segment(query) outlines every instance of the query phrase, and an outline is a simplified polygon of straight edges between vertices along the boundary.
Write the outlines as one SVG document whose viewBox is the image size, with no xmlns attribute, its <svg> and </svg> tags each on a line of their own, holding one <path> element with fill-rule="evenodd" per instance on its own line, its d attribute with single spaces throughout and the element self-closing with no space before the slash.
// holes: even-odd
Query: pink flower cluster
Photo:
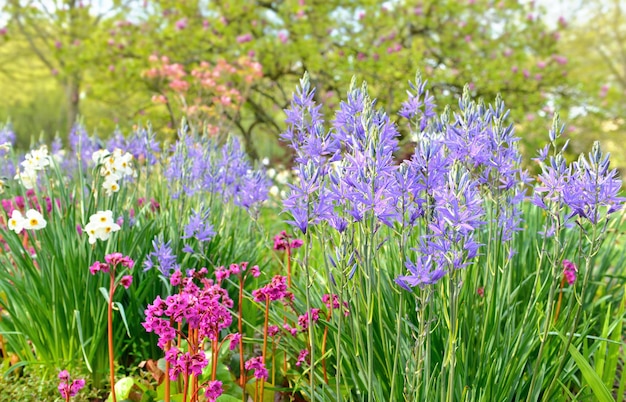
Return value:
<svg viewBox="0 0 626 402">
<path fill-rule="evenodd" d="M 563 273 L 565 280 L 569 283 L 567 284 L 572 285 L 575 283 L 577 276 L 577 269 L 576 265 L 572 262 L 568 260 L 564 260 L 563 263 L 564 271 L 563 269 Z"/>
<path fill-rule="evenodd" d="M 221 396 L 223 392 L 223 383 L 218 380 L 213 380 L 208 383 L 205 389 L 205 396 L 208 402 L 215 402 L 219 396 Z"/>
<path fill-rule="evenodd" d="M 339 302 L 338 294 L 324 294 L 322 298 L 322 302 L 324 303 L 328 310 L 339 310 L 341 306 Z M 349 314 L 348 301 L 343 301 L 343 313 L 346 318 Z"/>
<path fill-rule="evenodd" d="M 263 287 L 255 290 L 252 293 L 255 301 L 260 302 L 266 302 L 266 300 L 272 301 L 287 300 L 293 300 L 293 294 L 287 290 L 287 277 L 279 275 L 275 275 L 272 279 L 270 283 Z"/>
<path fill-rule="evenodd" d="M 201 375 L 203 370 L 209 363 L 203 350 L 196 353 L 187 352 L 183 352 L 176 347 L 173 347 L 165 352 L 165 359 L 171 364 L 170 375 L 170 380 L 175 381 L 181 373 L 183 376 L 190 375 L 194 375 L 197 377 Z"/>
<path fill-rule="evenodd" d="M 194 101 L 186 102 L 189 115 L 201 110 L 203 106 L 208 106 L 212 103 L 218 105 L 229 107 L 237 107 L 243 100 L 241 88 L 237 83 L 240 79 L 249 84 L 262 77 L 262 66 L 248 57 L 242 57 L 232 64 L 220 59 L 214 64 L 204 61 L 200 62 L 199 66 L 188 72 L 183 65 L 176 63 L 170 63 L 169 57 L 152 55 L 148 61 L 156 65 L 143 72 L 143 77 L 163 82 L 176 93 L 181 94 L 193 91 Z M 153 96 L 153 102 L 162 103 L 167 102 L 167 96 L 161 94 Z"/>
<path fill-rule="evenodd" d="M 75 396 L 85 385 L 85 379 L 77 379 L 71 382 L 70 381 L 70 376 L 68 371 L 64 370 L 59 373 L 58 377 L 60 381 L 58 389 L 62 396 L 68 402 L 70 398 Z"/>
<path fill-rule="evenodd" d="M 245 279 L 247 273 L 251 273 L 254 278 L 260 276 L 260 271 L 257 265 L 254 266 L 247 272 L 248 262 L 242 262 L 239 264 L 232 263 L 228 269 L 222 266 L 218 267 L 215 272 L 215 276 L 219 284 L 220 283 L 232 275 L 234 275 Z"/>
<path fill-rule="evenodd" d="M 308 330 L 309 326 L 309 311 L 298 317 L 298 324 L 301 328 L 301 331 L 304 332 Z M 319 320 L 319 315 L 320 309 L 318 308 L 311 308 L 310 313 L 312 322 L 315 323 Z"/>
<path fill-rule="evenodd" d="M 28 207 L 43 213 L 42 207 L 33 189 L 26 190 L 26 199 L 22 196 L 16 196 L 11 199 L 2 199 L 0 203 L 9 217 L 15 209 L 19 210 L 23 212 Z M 46 196 L 44 200 L 46 210 L 49 214 L 52 211 L 53 205 L 51 198 Z M 56 198 L 55 202 L 58 208 L 60 208 L 60 200 Z"/>
<path fill-rule="evenodd" d="M 131 258 L 120 253 L 113 253 L 105 256 L 105 262 L 95 261 L 89 268 L 90 273 L 94 275 L 99 272 L 106 273 L 113 275 L 115 274 L 115 268 L 119 266 L 130 269 L 134 267 L 134 262 Z M 132 275 L 125 275 L 120 280 L 120 284 L 127 289 L 131 286 L 133 278 Z"/>
<path fill-rule="evenodd" d="M 232 322 L 232 316 L 229 310 L 234 304 L 228 295 L 227 291 L 216 284 L 211 280 L 204 277 L 200 279 L 200 286 L 195 283 L 193 279 L 195 272 L 191 272 L 189 276 L 182 278 L 180 293 L 169 296 L 164 300 L 157 296 L 153 303 L 145 309 L 146 319 L 143 325 L 147 332 L 153 332 L 159 336 L 158 345 L 161 349 L 165 350 L 167 343 L 175 339 L 177 323 L 187 324 L 190 329 L 198 329 L 198 339 L 204 339 L 217 340 L 220 331 L 229 327 Z M 180 360 L 179 352 L 171 352 L 168 359 L 174 365 L 184 363 L 177 372 L 189 373 L 191 360 Z"/>
<path fill-rule="evenodd" d="M 307 364 L 310 363 L 309 351 L 306 349 L 304 349 L 300 351 L 300 352 L 296 362 L 296 366 L 300 367 L 302 364 L 306 362 Z"/>
<path fill-rule="evenodd" d="M 245 362 L 245 370 L 254 370 L 254 377 L 258 379 L 268 380 L 268 371 L 265 366 L 262 356 L 258 356 L 250 359 Z"/>
<path fill-rule="evenodd" d="M 290 249 L 295 249 L 299 248 L 303 245 L 303 241 L 299 239 L 294 239 L 290 241 L 291 237 L 286 231 L 282 231 L 274 237 L 274 244 L 273 249 L 277 251 L 285 250 Z"/>
</svg>

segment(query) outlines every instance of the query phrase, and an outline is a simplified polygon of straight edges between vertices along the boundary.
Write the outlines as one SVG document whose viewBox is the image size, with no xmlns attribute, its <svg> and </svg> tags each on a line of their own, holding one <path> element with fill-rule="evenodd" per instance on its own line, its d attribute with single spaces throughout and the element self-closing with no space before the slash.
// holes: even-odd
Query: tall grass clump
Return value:
<svg viewBox="0 0 626 402">
<path fill-rule="evenodd" d="M 125 139 L 119 132 L 106 143 L 77 126 L 70 136 L 71 151 L 66 151 L 53 142 L 50 153 L 44 144 L 23 156 L 4 152 L 6 165 L 18 167 L 11 177 L 6 177 L 7 188 L 2 201 L 4 225 L 0 230 L 4 251 L 0 256 L 0 304 L 5 313 L 0 322 L 0 329 L 8 351 L 18 356 L 22 363 L 42 364 L 51 375 L 61 368 L 76 367 L 91 375 L 93 384 L 102 388 L 109 371 L 107 355 L 107 306 L 112 295 L 111 284 L 121 279 L 125 281 L 110 304 L 113 308 L 115 348 L 112 355 L 124 374 L 140 361 L 157 355 L 156 338 L 148 338 L 142 325 L 145 307 L 158 295 L 167 295 L 171 286 L 160 278 L 181 265 L 188 269 L 216 266 L 240 258 L 256 258 L 261 246 L 257 224 L 258 206 L 267 196 L 267 183 L 263 172 L 255 170 L 245 156 L 236 139 L 202 137 L 183 129 L 177 142 L 161 149 L 150 130 L 138 129 Z M 91 275 L 89 267 L 113 253 L 133 256 L 134 263 L 126 279 Z M 35 217 L 41 221 L 40 226 L 30 223 Z"/>
<path fill-rule="evenodd" d="M 622 327 L 624 290 L 616 278 L 624 278 L 622 249 L 614 246 L 620 220 L 609 219 L 622 207 L 621 182 L 596 142 L 590 155 L 568 164 L 562 153 L 561 126 L 557 115 L 549 135 L 550 144 L 539 152 L 540 175 L 533 179 L 524 168 L 507 107 L 499 97 L 491 106 L 472 100 L 466 87 L 456 110 L 449 107 L 439 116 L 426 85 L 418 76 L 399 115 L 416 142 L 411 159 L 397 160 L 399 129 L 368 95 L 365 83 L 359 88 L 354 81 L 328 129 L 314 100 L 314 90 L 305 74 L 287 112 L 288 129 L 282 137 L 294 151 L 296 181 L 282 204 L 291 224 L 303 234 L 305 251 L 298 260 L 294 292 L 305 300 L 307 309 L 325 293 L 336 294 L 340 302 L 348 302 L 351 314 L 323 322 L 324 330 L 309 331 L 311 368 L 299 386 L 310 400 L 522 400 L 556 400 L 578 395 L 607 395 L 613 383 L 598 384 L 598 376 L 608 377 L 603 365 L 594 372 L 576 356 L 582 351 L 593 361 L 595 349 L 605 354 L 612 347 L 612 364 L 616 361 L 615 329 Z M 615 314 L 606 314 L 608 305 Z"/>
<path fill-rule="evenodd" d="M 65 369 L 88 376 L 86 383 L 104 390 L 117 381 L 111 400 L 128 398 L 132 389 L 145 400 L 183 401 L 284 400 L 333 401 L 519 401 L 622 400 L 625 391 L 623 326 L 626 309 L 621 186 L 621 180 L 598 145 L 574 162 L 565 158 L 564 126 L 555 115 L 547 144 L 532 161 L 541 172 L 534 177 L 526 170 L 508 110 L 499 96 L 490 104 L 474 100 L 467 86 L 457 104 L 439 112 L 425 82 L 417 75 L 397 116 L 389 116 L 368 94 L 367 85 L 353 82 L 331 121 L 324 120 L 307 74 L 303 77 L 286 112 L 286 129 L 281 138 L 293 152 L 292 182 L 274 192 L 282 210 L 267 202 L 271 183 L 263 170 L 255 168 L 236 139 L 197 133 L 182 127 L 174 144 L 158 144 L 151 130 L 137 129 L 126 138 L 118 131 L 106 143 L 78 127 L 71 133 L 69 153 L 55 141 L 49 149 L 39 143 L 23 157 L 12 152 L 10 128 L 0 129 L 0 157 L 4 158 L 0 269 L 0 329 L 7 351 L 26 364 L 38 364 L 51 376 Z M 149 369 L 154 381 L 127 376 L 140 361 Z M 399 159 L 402 130 L 414 148 L 409 159 Z M 72 397 L 69 377 L 63 376 L 64 398 Z"/>
</svg>

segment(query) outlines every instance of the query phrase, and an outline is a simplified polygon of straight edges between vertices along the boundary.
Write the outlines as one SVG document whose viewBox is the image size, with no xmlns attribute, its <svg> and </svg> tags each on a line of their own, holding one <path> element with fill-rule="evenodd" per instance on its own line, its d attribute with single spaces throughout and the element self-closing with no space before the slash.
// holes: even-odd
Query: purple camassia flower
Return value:
<svg viewBox="0 0 626 402">
<path fill-rule="evenodd" d="M 326 132 L 320 110 L 321 105 L 316 105 L 313 99 L 316 90 L 310 86 L 308 73 L 302 78 L 289 108 L 285 110 L 287 117 L 287 130 L 280 135 L 281 140 L 288 142 L 295 153 L 295 161 L 294 174 L 296 178 L 296 184 L 290 184 L 291 192 L 283 203 L 285 211 L 290 213 L 294 219 L 287 222 L 298 227 L 303 234 L 307 232 L 309 225 L 316 224 L 323 220 L 331 217 L 333 206 L 331 197 L 325 183 L 327 178 L 328 169 L 328 163 L 339 158 L 340 143 L 328 132 Z"/>
<path fill-rule="evenodd" d="M 410 160 L 404 161 L 396 178 L 401 194 L 399 206 L 405 208 L 404 215 L 408 220 L 403 223 L 416 224 L 418 218 L 423 216 L 434 207 L 431 203 L 433 190 L 444 185 L 446 175 L 449 169 L 450 159 L 445 156 L 443 144 L 439 139 L 433 138 L 431 134 L 423 133 L 419 138 L 414 154 Z"/>
<path fill-rule="evenodd" d="M 398 191 L 395 175 L 397 168 L 392 155 L 398 148 L 397 138 L 399 134 L 395 126 L 383 110 L 375 110 L 375 102 L 369 98 L 365 84 L 361 89 L 356 89 L 354 80 L 346 101 L 342 101 L 333 124 L 333 135 L 341 145 L 344 151 L 340 175 L 332 180 L 331 191 L 338 204 L 342 204 L 355 221 L 361 221 L 367 212 L 371 212 L 383 223 L 390 226 L 397 217 L 396 207 L 398 199 Z"/>
<path fill-rule="evenodd" d="M 214 177 L 216 190 L 214 192 L 221 194 L 225 203 L 235 198 L 239 191 L 242 183 L 242 178 L 248 174 L 252 169 L 245 152 L 236 138 L 231 137 L 227 143 L 222 147 L 219 153 L 222 157 L 215 161 L 214 168 L 216 172 Z"/>
<path fill-rule="evenodd" d="M 126 150 L 127 146 L 127 141 L 120 129 L 116 128 L 113 134 L 109 139 L 106 144 L 106 149 L 111 150 L 119 149 Z"/>
<path fill-rule="evenodd" d="M 296 184 L 288 184 L 291 189 L 289 195 L 283 202 L 284 209 L 292 214 L 293 219 L 286 222 L 297 227 L 304 235 L 307 232 L 309 225 L 318 223 L 323 219 L 331 217 L 333 206 L 330 192 L 327 188 L 323 186 L 323 167 L 316 166 L 313 161 L 309 161 L 306 165 L 300 163 L 295 169 L 296 177 L 299 179 Z"/>
<path fill-rule="evenodd" d="M 318 166 L 323 166 L 327 159 L 336 159 L 340 147 L 338 142 L 324 129 L 324 121 L 320 112 L 321 105 L 314 103 L 315 88 L 311 88 L 308 74 L 305 73 L 304 77 L 300 81 L 300 85 L 297 87 L 289 108 L 285 110 L 287 129 L 280 136 L 281 140 L 289 143 L 296 154 L 294 161 L 300 164 L 306 164 L 309 160 Z"/>
<path fill-rule="evenodd" d="M 538 177 L 538 183 L 534 189 L 534 195 L 532 199 L 532 203 L 545 210 L 549 209 L 547 203 L 556 203 L 560 205 L 563 200 L 563 194 L 571 179 L 572 172 L 570 167 L 568 167 L 563 156 L 560 153 L 555 156 L 551 156 L 547 164 L 542 164 L 542 172 Z"/>
<path fill-rule="evenodd" d="M 138 161 L 145 161 L 150 165 L 156 164 L 157 160 L 156 156 L 160 151 L 160 146 L 154 133 L 150 130 L 143 128 L 135 129 L 128 138 L 125 138 L 120 130 L 116 129 L 114 133 L 110 138 L 106 145 L 106 149 L 113 150 L 117 148 L 130 153 Z"/>
<path fill-rule="evenodd" d="M 589 220 L 592 224 L 596 224 L 610 214 L 620 209 L 625 199 L 618 196 L 621 189 L 621 182 L 615 169 L 609 170 L 609 154 L 602 154 L 597 140 L 587 158 L 582 154 L 578 161 L 573 163 L 571 169 L 571 178 L 565 189 L 563 197 L 565 204 L 569 206 L 572 211 L 571 215 L 580 217 Z"/>
<path fill-rule="evenodd" d="M 89 136 L 85 128 L 79 124 L 75 124 L 69 134 L 69 143 L 73 155 L 80 155 L 80 159 L 82 163 L 82 167 L 85 171 L 88 166 L 88 162 L 92 161 L 92 154 L 98 150 L 103 148 L 103 145 L 97 136 Z M 76 160 L 74 158 L 64 158 L 68 161 Z M 67 167 L 62 165 L 63 168 Z"/>
<path fill-rule="evenodd" d="M 405 266 L 409 271 L 409 275 L 400 276 L 395 279 L 396 283 L 408 291 L 411 291 L 411 288 L 417 286 L 423 288 L 427 285 L 432 285 L 436 283 L 445 275 L 445 271 L 440 268 L 434 268 L 432 257 L 428 256 L 422 256 L 414 263 L 410 261 L 406 261 Z"/>
<path fill-rule="evenodd" d="M 434 110 L 436 106 L 433 96 L 426 89 L 427 81 L 422 82 L 421 76 L 417 75 L 415 83 L 409 82 L 409 85 L 412 91 L 407 91 L 409 97 L 407 101 L 403 102 L 399 115 L 412 122 L 420 131 L 424 131 L 430 122 L 436 115 Z"/>
<path fill-rule="evenodd" d="M 477 188 L 477 183 L 471 180 L 467 171 L 461 166 L 455 164 L 445 175 L 446 181 L 439 188 L 435 188 L 432 194 L 433 202 L 433 208 L 429 214 L 428 234 L 422 237 L 421 243 L 417 249 L 418 257 L 416 264 L 409 260 L 405 264 L 410 274 L 396 278 L 396 283 L 408 290 L 412 287 L 418 286 L 422 287 L 434 284 L 450 270 L 464 268 L 476 257 L 480 245 L 474 241 L 474 233 L 483 223 L 484 212 L 482 208 L 482 199 Z"/>
<path fill-rule="evenodd" d="M 189 223 L 184 227 L 182 239 L 187 239 L 194 238 L 201 242 L 208 242 L 216 233 L 213 227 L 210 223 L 209 218 L 210 212 L 208 206 L 207 208 L 203 208 L 198 211 L 192 209 L 192 213 L 189 219 Z"/>
<path fill-rule="evenodd" d="M 266 200 L 269 193 L 270 182 L 264 171 L 254 170 L 239 142 L 235 137 L 231 137 L 223 147 L 219 148 L 216 142 L 210 138 L 197 136 L 182 131 L 176 144 L 172 147 L 164 175 L 167 180 L 174 200 L 183 194 L 189 197 L 199 192 L 205 192 L 221 196 L 224 202 L 228 203 L 232 200 L 237 205 L 250 210 Z"/>
<path fill-rule="evenodd" d="M 15 134 L 10 124 L 0 127 L 0 145 L 9 144 L 12 148 L 15 144 Z M 0 165 L 0 177 L 14 177 L 16 173 L 15 165 L 12 158 L 5 158 Z M 0 148 L 0 158 L 4 157 L 9 154 L 9 150 L 4 148 Z"/>
<path fill-rule="evenodd" d="M 477 188 L 477 184 L 470 179 L 468 172 L 464 171 L 459 167 L 455 167 L 449 172 L 445 186 L 434 191 L 435 207 L 433 221 L 428 225 L 433 235 L 427 236 L 427 248 L 423 251 L 425 255 L 433 255 L 434 260 L 439 267 L 444 267 L 448 270 L 463 268 L 476 256 L 479 246 L 474 240 L 474 231 L 484 224 L 483 218 L 482 199 Z"/>
<path fill-rule="evenodd" d="M 180 269 L 177 263 L 177 257 L 173 252 L 169 242 L 165 243 L 162 236 L 158 236 L 152 241 L 154 251 L 150 252 L 144 262 L 144 271 L 149 270 L 155 266 L 157 266 L 163 276 L 169 277 L 171 271 Z"/>
<path fill-rule="evenodd" d="M 272 183 L 264 171 L 257 170 L 255 171 L 250 170 L 242 177 L 240 177 L 240 184 L 235 185 L 234 204 L 249 210 L 256 205 L 259 205 L 263 202 L 268 199 L 269 189 Z"/>
<path fill-rule="evenodd" d="M 9 144 L 12 148 L 15 144 L 16 137 L 14 132 L 10 124 L 0 127 L 0 145 Z M 0 158 L 8 154 L 9 150 L 4 148 L 0 148 Z"/>
</svg>

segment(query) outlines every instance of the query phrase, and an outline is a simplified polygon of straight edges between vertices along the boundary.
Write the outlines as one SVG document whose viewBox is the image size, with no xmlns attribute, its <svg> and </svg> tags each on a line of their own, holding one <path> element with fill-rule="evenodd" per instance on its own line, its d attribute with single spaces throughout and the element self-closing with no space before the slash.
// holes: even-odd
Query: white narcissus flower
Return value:
<svg viewBox="0 0 626 402">
<path fill-rule="evenodd" d="M 34 209 L 30 209 L 25 213 L 24 225 L 24 229 L 37 230 L 45 228 L 47 224 L 46 220 L 43 217 L 41 213 Z"/>
<path fill-rule="evenodd" d="M 13 210 L 12 213 L 11 217 L 8 222 L 8 226 L 11 231 L 12 229 L 15 233 L 19 234 L 24 228 L 25 221 L 23 216 L 19 210 Z"/>
<path fill-rule="evenodd" d="M 24 188 L 28 190 L 33 189 L 37 181 L 37 177 L 36 170 L 32 169 L 27 169 L 20 172 L 15 176 L 15 179 L 20 181 Z"/>
<path fill-rule="evenodd" d="M 92 159 L 96 165 L 100 165 L 100 175 L 105 178 L 103 185 L 107 195 L 111 195 L 119 190 L 120 187 L 118 181 L 122 178 L 128 176 L 136 177 L 136 173 L 132 167 L 132 163 L 133 155 L 127 152 L 125 153 L 119 149 L 115 149 L 112 153 L 105 149 L 103 149 L 92 153 Z"/>
<path fill-rule="evenodd" d="M 88 235 L 90 244 L 94 244 L 98 240 L 107 241 L 112 233 L 121 229 L 119 225 L 113 221 L 112 211 L 108 210 L 106 211 L 99 211 L 90 217 L 89 222 L 84 229 Z"/>
<path fill-rule="evenodd" d="M 26 170 L 30 169 L 37 170 L 42 170 L 46 167 L 50 165 L 50 158 L 47 147 L 45 145 L 38 148 L 40 149 L 33 150 L 25 155 L 25 160 L 21 164 Z"/>
<path fill-rule="evenodd" d="M 92 155 L 92 160 L 96 165 L 101 164 L 104 162 L 105 157 L 109 155 L 111 153 L 107 150 L 105 149 L 101 149 L 97 151 L 95 151 Z"/>
<path fill-rule="evenodd" d="M 117 182 L 117 177 L 114 175 L 112 175 L 106 179 L 103 184 L 103 188 L 105 189 L 107 195 L 110 196 L 115 192 L 118 192 L 120 188 L 118 183 Z"/>
<path fill-rule="evenodd" d="M 20 181 L 23 186 L 27 189 L 31 189 L 35 186 L 37 178 L 37 171 L 43 170 L 51 164 L 51 160 L 46 146 L 41 146 L 40 148 L 31 151 L 25 155 L 25 159 L 20 163 L 21 169 L 15 177 L 15 179 Z"/>
<path fill-rule="evenodd" d="M 5 184 L 4 180 L 0 179 L 0 194 L 4 193 L 6 186 L 6 182 Z"/>
</svg>

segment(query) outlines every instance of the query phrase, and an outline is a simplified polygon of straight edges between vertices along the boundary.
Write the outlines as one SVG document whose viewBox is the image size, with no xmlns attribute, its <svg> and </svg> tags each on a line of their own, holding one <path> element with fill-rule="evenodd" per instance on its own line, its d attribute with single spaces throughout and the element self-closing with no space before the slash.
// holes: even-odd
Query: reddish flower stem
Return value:
<svg viewBox="0 0 626 402">
<path fill-rule="evenodd" d="M 216 339 L 212 341 L 212 354 L 213 352 L 212 361 L 212 369 L 211 380 L 215 382 L 216 376 L 217 367 L 218 347 L 218 343 L 217 338 L 218 334 L 216 329 L 216 331 L 215 335 Z"/>
<path fill-rule="evenodd" d="M 287 276 L 288 284 L 287 282 L 288 289 L 291 289 L 291 249 L 288 245 L 286 249 L 287 253 Z"/>
<path fill-rule="evenodd" d="M 262 360 L 264 365 L 266 364 L 267 346 L 268 332 L 269 310 L 269 305 L 270 301 L 269 296 L 266 296 L 265 314 L 264 327 L 264 335 Z M 265 380 L 261 384 L 261 400 L 263 400 L 264 392 L 264 386 Z"/>
<path fill-rule="evenodd" d="M 192 394 L 190 400 L 193 402 L 197 402 L 198 395 L 198 379 L 196 375 L 192 375 L 192 382 L 191 386 L 192 390 Z M 192 347 L 192 354 L 194 355 L 198 353 L 199 340 L 198 337 L 198 329 L 196 328 L 192 330 L 192 340 L 193 338 Z M 213 360 L 215 361 L 215 357 Z"/>
<path fill-rule="evenodd" d="M 566 279 L 564 275 L 563 277 L 560 286 L 560 290 L 556 308 L 556 310 L 554 319 L 554 323 L 556 323 L 558 319 L 561 307 L 563 293 L 563 289 Z"/>
<path fill-rule="evenodd" d="M 287 251 L 287 284 L 289 291 L 291 288 L 291 249 L 288 245 L 286 249 Z M 283 370 L 286 376 L 288 367 L 287 364 L 287 354 L 285 353 L 284 352 Z M 285 312 L 284 318 L 284 322 L 285 326 L 287 323 L 287 319 L 286 314 Z"/>
<path fill-rule="evenodd" d="M 238 308 L 238 332 L 240 336 L 239 341 L 240 367 L 240 385 L 242 389 L 242 402 L 246 402 L 246 373 L 244 365 L 243 335 L 242 313 L 243 293 L 244 283 L 243 279 L 243 275 L 239 275 L 239 285 Z"/>
<path fill-rule="evenodd" d="M 183 402 L 187 402 L 188 384 L 189 379 L 189 375 L 187 373 L 184 377 L 183 392 L 183 396 L 182 400 Z"/>
<path fill-rule="evenodd" d="M 170 399 L 171 387 L 169 375 L 170 367 L 170 363 L 166 358 L 165 363 L 165 390 L 164 401 L 166 402 L 170 402 Z M 165 352 L 169 351 L 171 347 L 171 340 L 167 342 Z"/>
<path fill-rule="evenodd" d="M 110 282 L 109 295 L 107 316 L 108 326 L 108 339 L 110 380 L 111 388 L 111 396 L 113 402 L 117 402 L 115 391 L 115 373 L 114 360 L 113 337 L 113 296 L 115 289 L 115 269 L 113 266 L 110 271 Z"/>
</svg>

